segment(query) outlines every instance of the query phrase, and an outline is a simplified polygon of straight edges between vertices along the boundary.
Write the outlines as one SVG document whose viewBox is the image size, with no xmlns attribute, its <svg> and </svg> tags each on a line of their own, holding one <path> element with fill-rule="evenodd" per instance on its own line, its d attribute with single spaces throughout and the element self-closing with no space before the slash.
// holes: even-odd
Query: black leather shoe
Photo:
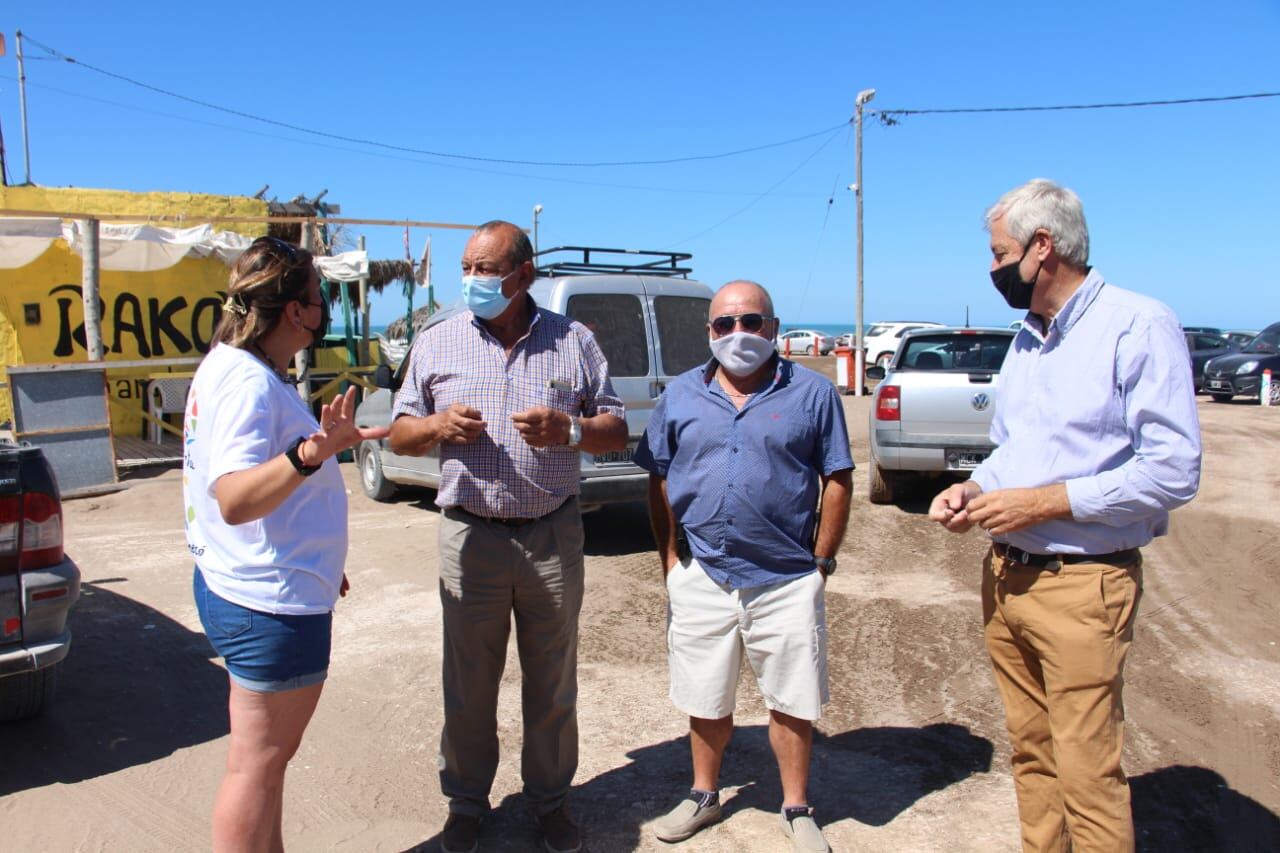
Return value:
<svg viewBox="0 0 1280 853">
<path fill-rule="evenodd" d="M 451 813 L 447 819 L 441 834 L 441 847 L 444 853 L 475 853 L 478 848 L 478 836 L 481 822 L 478 817 L 455 813 Z"/>
<path fill-rule="evenodd" d="M 562 804 L 554 810 L 538 817 L 538 822 L 542 832 L 544 846 L 549 853 L 578 853 L 581 849 L 581 834 L 566 805 Z"/>
</svg>

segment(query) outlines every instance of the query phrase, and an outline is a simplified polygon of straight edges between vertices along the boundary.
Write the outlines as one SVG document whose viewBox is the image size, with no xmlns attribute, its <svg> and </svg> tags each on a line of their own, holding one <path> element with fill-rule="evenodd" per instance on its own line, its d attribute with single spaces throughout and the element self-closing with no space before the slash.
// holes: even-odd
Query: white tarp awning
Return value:
<svg viewBox="0 0 1280 853">
<path fill-rule="evenodd" d="M 209 224 L 187 228 L 171 228 L 142 224 L 99 223 L 99 263 L 101 270 L 147 272 L 173 267 L 185 257 L 207 257 L 213 254 L 229 267 L 251 244 L 254 239 L 231 231 L 216 231 Z M 44 253 L 55 239 L 62 238 L 75 254 L 82 254 L 83 239 L 80 220 L 64 222 L 56 218 L 0 218 L 0 268 L 11 269 L 29 265 Z M 355 281 L 369 274 L 368 254 L 364 251 L 351 251 L 335 256 L 314 258 L 317 268 L 323 277 L 332 281 Z"/>
<path fill-rule="evenodd" d="M 0 268 L 18 268 L 32 263 L 44 253 L 52 242 L 62 236 L 62 223 L 58 218 L 18 219 L 0 217 Z"/>
<path fill-rule="evenodd" d="M 356 281 L 369 275 L 369 264 L 367 252 L 362 250 L 344 252 L 334 256 L 314 257 L 314 264 L 322 277 L 330 281 L 339 282 L 347 282 Z"/>
</svg>

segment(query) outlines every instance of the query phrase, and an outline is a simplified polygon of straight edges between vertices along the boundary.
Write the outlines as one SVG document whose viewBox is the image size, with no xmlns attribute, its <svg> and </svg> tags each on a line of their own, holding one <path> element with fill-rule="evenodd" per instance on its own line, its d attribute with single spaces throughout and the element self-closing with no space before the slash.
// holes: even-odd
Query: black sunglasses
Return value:
<svg viewBox="0 0 1280 853">
<path fill-rule="evenodd" d="M 737 315 L 724 315 L 714 318 L 710 323 L 711 328 L 719 335 L 725 335 L 731 333 L 739 323 L 743 330 L 752 333 L 759 332 L 763 327 L 766 321 L 774 319 L 770 316 L 758 313 L 745 313 Z"/>
<path fill-rule="evenodd" d="M 251 246 L 256 246 L 261 245 L 270 247 L 275 249 L 282 253 L 287 261 L 290 265 L 296 265 L 300 262 L 297 248 L 291 244 L 278 238 L 269 236 L 263 236 L 254 240 Z"/>
</svg>

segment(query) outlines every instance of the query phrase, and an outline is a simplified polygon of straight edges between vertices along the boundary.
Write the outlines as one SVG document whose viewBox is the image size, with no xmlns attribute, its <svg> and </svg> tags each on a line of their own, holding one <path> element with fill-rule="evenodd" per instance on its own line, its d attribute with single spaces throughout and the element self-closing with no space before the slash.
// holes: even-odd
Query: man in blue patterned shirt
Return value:
<svg viewBox="0 0 1280 853">
<path fill-rule="evenodd" d="M 1004 195 L 987 213 L 994 285 L 1011 307 L 1028 311 L 999 375 L 991 438 L 997 449 L 963 482 L 941 492 L 931 504 L 930 517 L 957 533 L 980 525 L 993 539 L 984 566 L 982 593 L 986 643 L 1006 712 L 1024 851 L 1131 852 L 1135 847 L 1129 791 L 1121 765 L 1123 737 L 1123 672 L 1142 589 L 1142 547 L 1168 530 L 1169 511 L 1193 499 L 1199 486 L 1201 447 L 1189 355 L 1178 320 L 1163 303 L 1111 285 L 1089 265 L 1089 237 L 1080 200 L 1073 191 L 1037 179 Z"/>
<path fill-rule="evenodd" d="M 443 631 L 444 728 L 441 739 L 441 784 L 451 810 L 440 840 L 448 853 L 474 851 L 498 762 L 497 701 L 513 611 L 524 682 L 522 692 L 524 739 L 521 770 L 526 794 L 538 816 L 547 850 L 562 853 L 580 850 L 580 836 L 565 799 L 577 767 L 576 664 L 579 613 L 583 595 L 583 531 L 577 500 L 581 452 L 602 453 L 625 448 L 628 436 L 623 407 L 609 382 L 606 359 L 590 331 L 581 324 L 537 306 L 527 292 L 535 277 L 532 248 L 524 232 L 508 222 L 482 224 L 469 240 L 462 258 L 464 312 L 425 331 L 414 343 L 409 367 L 395 401 L 389 444 L 395 453 L 420 456 L 438 445 L 441 459 L 439 549 Z"/>
<path fill-rule="evenodd" d="M 828 697 L 824 589 L 847 525 L 853 465 L 840 396 L 827 378 L 778 356 L 774 341 L 778 328 L 769 294 L 757 283 L 735 280 L 719 290 L 712 301 L 708 329 L 713 360 L 678 377 L 663 393 L 635 455 L 636 463 L 650 471 L 650 513 L 669 596 L 668 640 L 671 700 L 689 716 L 694 785 L 688 796 L 654 825 L 659 840 L 682 841 L 721 817 L 717 776 L 732 733 L 736 686 L 743 654 L 750 662 L 770 713 L 770 740 L 781 774 L 783 827 L 795 850 L 821 852 L 829 849 L 808 805 L 807 786 L 813 725 Z M 689 548 L 681 555 L 680 532 Z"/>
</svg>

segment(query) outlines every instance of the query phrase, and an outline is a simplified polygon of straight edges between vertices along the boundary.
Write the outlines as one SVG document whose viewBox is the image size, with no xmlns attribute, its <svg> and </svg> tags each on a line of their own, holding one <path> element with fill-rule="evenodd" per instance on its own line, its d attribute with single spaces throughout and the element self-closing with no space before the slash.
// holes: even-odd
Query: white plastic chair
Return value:
<svg viewBox="0 0 1280 853">
<path fill-rule="evenodd" d="M 163 420 L 165 414 L 177 413 L 182 415 L 185 411 L 185 404 L 191 382 L 190 378 L 152 379 L 148 390 L 149 398 L 149 414 L 158 420 Z M 155 422 L 149 422 L 150 438 L 153 443 L 161 444 L 164 430 Z"/>
</svg>

